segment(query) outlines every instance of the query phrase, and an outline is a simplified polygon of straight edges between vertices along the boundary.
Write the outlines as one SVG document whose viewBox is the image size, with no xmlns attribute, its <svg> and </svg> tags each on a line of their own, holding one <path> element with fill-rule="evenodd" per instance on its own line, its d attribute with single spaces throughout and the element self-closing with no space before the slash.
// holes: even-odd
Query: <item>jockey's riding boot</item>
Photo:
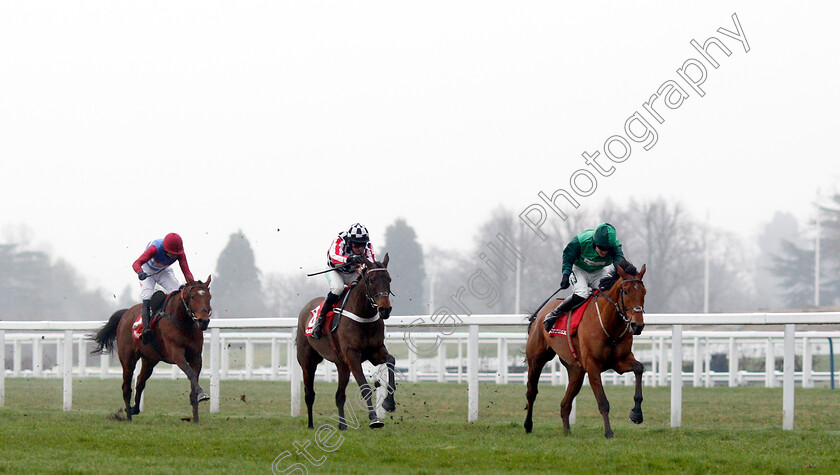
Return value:
<svg viewBox="0 0 840 475">
<path fill-rule="evenodd" d="M 546 315 L 545 322 L 545 327 L 547 331 L 549 331 L 557 318 L 585 301 L 586 299 L 576 294 L 574 294 L 566 299 L 556 308 Z"/>
<path fill-rule="evenodd" d="M 142 328 L 141 341 L 144 343 L 148 343 L 153 339 L 153 334 L 150 328 L 150 309 L 151 301 L 147 299 L 148 300 L 143 300 L 141 312 L 142 318 Z"/>
<path fill-rule="evenodd" d="M 327 296 L 323 304 L 320 312 L 317 318 L 313 328 L 312 335 L 311 335 L 313 339 L 319 339 L 322 334 L 322 328 L 327 312 L 331 310 L 333 304 L 337 302 L 340 297 L 330 292 Z"/>
</svg>

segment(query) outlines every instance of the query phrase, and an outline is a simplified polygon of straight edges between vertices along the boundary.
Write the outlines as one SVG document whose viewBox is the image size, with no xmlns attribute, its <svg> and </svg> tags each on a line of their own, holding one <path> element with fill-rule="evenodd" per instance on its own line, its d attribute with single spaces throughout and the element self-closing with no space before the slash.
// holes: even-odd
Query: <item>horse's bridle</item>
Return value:
<svg viewBox="0 0 840 475">
<path fill-rule="evenodd" d="M 198 324 L 198 320 L 196 316 L 194 311 L 189 307 L 188 303 L 188 299 L 184 293 L 187 289 L 187 288 L 191 288 L 191 285 L 186 285 L 181 291 L 181 298 L 187 314 L 192 319 L 194 324 Z M 212 314 L 212 308 L 204 307 L 198 310 L 201 311 L 205 311 L 208 315 L 208 319 Z M 193 297 L 189 294 L 190 299 Z"/>
<path fill-rule="evenodd" d="M 596 307 L 599 319 L 602 329 L 608 338 L 611 338 L 603 323 L 600 312 L 600 308 L 597 304 L 597 298 L 602 297 L 611 303 L 612 303 L 616 310 L 617 314 L 621 317 L 625 324 L 624 330 L 622 332 L 617 338 L 619 341 L 629 329 L 633 320 L 626 314 L 627 310 L 632 310 L 634 317 L 636 313 L 644 313 L 644 307 L 642 306 L 627 307 L 624 301 L 625 290 L 622 286 L 627 283 L 638 282 L 645 286 L 640 279 L 628 279 L 623 281 L 618 285 L 621 287 L 619 291 L 619 302 L 615 302 L 606 295 L 606 292 L 599 292 L 596 296 Z"/>
<path fill-rule="evenodd" d="M 365 285 L 365 296 L 368 300 L 373 308 L 378 311 L 379 307 L 377 303 L 376 304 L 376 299 L 383 296 L 393 295 L 390 289 L 386 291 L 380 292 L 372 296 L 369 294 L 367 280 L 363 278 Z M 379 271 L 387 271 L 387 269 L 383 267 L 383 268 L 366 269 L 365 273 L 369 273 Z"/>
</svg>

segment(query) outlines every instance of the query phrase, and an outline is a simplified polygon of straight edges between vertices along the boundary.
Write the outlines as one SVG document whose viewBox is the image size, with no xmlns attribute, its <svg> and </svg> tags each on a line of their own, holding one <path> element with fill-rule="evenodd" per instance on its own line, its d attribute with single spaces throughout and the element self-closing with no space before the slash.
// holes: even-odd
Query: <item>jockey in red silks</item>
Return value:
<svg viewBox="0 0 840 475">
<path fill-rule="evenodd" d="M 346 232 L 341 232 L 331 244 L 328 250 L 328 265 L 334 269 L 324 274 L 329 282 L 330 290 L 326 297 L 312 331 L 312 338 L 319 339 L 322 333 L 322 325 L 327 313 L 340 298 L 345 286 L 355 284 L 361 272 L 359 266 L 368 258 L 372 263 L 375 259 L 367 228 L 356 222 Z"/>
<path fill-rule="evenodd" d="M 137 274 L 141 284 L 142 316 L 142 324 L 143 332 L 140 339 L 145 343 L 151 342 L 152 333 L 149 327 L 151 298 L 156 284 L 160 285 L 167 294 L 178 289 L 180 284 L 170 266 L 177 260 L 186 280 L 190 281 L 194 280 L 185 256 L 181 237 L 175 233 L 169 233 L 162 239 L 155 240 L 148 243 L 145 251 L 133 264 L 133 269 Z"/>
</svg>

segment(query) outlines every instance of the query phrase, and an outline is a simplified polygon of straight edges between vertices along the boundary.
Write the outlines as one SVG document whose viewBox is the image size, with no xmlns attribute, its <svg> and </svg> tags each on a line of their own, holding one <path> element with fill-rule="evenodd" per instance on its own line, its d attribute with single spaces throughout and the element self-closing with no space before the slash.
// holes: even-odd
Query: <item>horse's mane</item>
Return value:
<svg viewBox="0 0 840 475">
<path fill-rule="evenodd" d="M 619 278 L 617 270 L 613 267 L 609 272 L 599 283 L 599 289 L 601 292 L 605 292 L 612 288 L 612 287 Z M 625 272 L 631 276 L 637 276 L 637 271 L 634 265 L 626 261 L 622 267 Z"/>
</svg>

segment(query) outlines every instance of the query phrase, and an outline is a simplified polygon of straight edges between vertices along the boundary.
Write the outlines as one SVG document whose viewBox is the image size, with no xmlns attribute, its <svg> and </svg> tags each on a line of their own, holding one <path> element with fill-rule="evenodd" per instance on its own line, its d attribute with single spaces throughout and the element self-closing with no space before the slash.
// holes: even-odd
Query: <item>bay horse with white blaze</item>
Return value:
<svg viewBox="0 0 840 475">
<path fill-rule="evenodd" d="M 640 335 L 644 326 L 644 299 L 646 290 L 642 280 L 646 270 L 644 265 L 638 273 L 631 274 L 616 265 L 617 276 L 609 287 L 602 282 L 602 292 L 596 295 L 585 310 L 577 332 L 571 337 L 554 336 L 550 337 L 543 324 L 546 314 L 559 305 L 559 300 L 547 302 L 532 316 L 526 348 L 526 355 L 528 363 L 527 404 L 527 416 L 524 424 L 527 434 L 533 430 L 532 415 L 534 402 L 537 396 L 539 379 L 543 367 L 557 355 L 568 371 L 569 381 L 561 406 L 561 416 L 565 433 L 570 433 L 569 419 L 573 400 L 580 391 L 585 375 L 589 375 L 589 381 L 604 422 L 605 437 L 614 438 L 609 419 L 610 406 L 605 394 L 600 374 L 610 368 L 621 374 L 632 370 L 635 375 L 634 407 L 630 412 L 630 420 L 638 424 L 643 422 L 642 403 L 642 375 L 645 367 L 632 355 L 633 335 Z"/>
<path fill-rule="evenodd" d="M 191 388 L 189 399 L 192 406 L 193 422 L 199 423 L 198 403 L 210 398 L 200 386 L 198 380 L 202 365 L 203 332 L 208 327 L 211 313 L 209 285 L 211 280 L 209 275 L 207 282 L 189 281 L 178 290 L 167 296 L 163 309 L 163 315 L 153 327 L 154 338 L 148 345 L 133 337 L 132 328 L 141 313 L 141 304 L 115 312 L 104 326 L 90 338 L 100 345 L 91 354 L 109 354 L 113 349 L 115 344 L 123 370 L 123 395 L 127 420 L 131 422 L 132 416 L 140 413 L 139 405 L 146 382 L 159 361 L 177 365 L 190 380 Z M 142 360 L 141 371 L 137 379 L 135 399 L 135 405 L 131 406 L 132 378 L 138 360 Z"/>
<path fill-rule="evenodd" d="M 317 313 L 313 313 L 325 298 L 315 298 L 305 305 L 299 315 L 296 339 L 298 361 L 302 369 L 308 417 L 308 428 L 313 429 L 314 378 L 317 365 L 325 359 L 336 365 L 338 376 L 338 388 L 334 397 L 339 414 L 339 430 L 346 430 L 345 413 L 346 390 L 351 372 L 358 384 L 367 406 L 371 428 L 381 428 L 385 424 L 376 414 L 372 400 L 372 391 L 362 370 L 362 362 L 367 360 L 376 365 L 386 364 L 388 372 L 388 394 L 382 406 L 388 413 L 395 410 L 394 393 L 395 389 L 394 374 L 395 359 L 388 351 L 384 343 L 384 319 L 388 318 L 391 312 L 390 287 L 391 278 L 387 270 L 389 258 L 387 254 L 382 262 L 372 262 L 366 259 L 358 283 L 350 289 L 336 331 L 332 332 L 325 321 L 321 339 L 314 339 L 306 335 L 306 325 Z"/>
</svg>

